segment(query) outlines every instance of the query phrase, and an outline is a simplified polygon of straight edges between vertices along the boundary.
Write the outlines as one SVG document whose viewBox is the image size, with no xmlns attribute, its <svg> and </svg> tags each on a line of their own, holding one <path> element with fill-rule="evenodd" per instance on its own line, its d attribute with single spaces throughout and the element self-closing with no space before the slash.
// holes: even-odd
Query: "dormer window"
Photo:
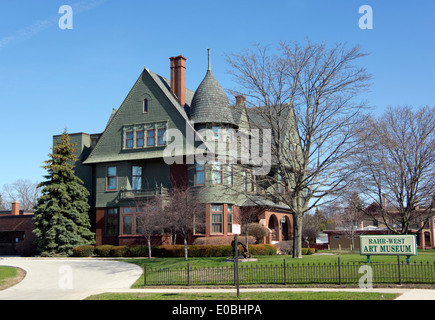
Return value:
<svg viewBox="0 0 435 320">
<path fill-rule="evenodd" d="M 123 148 L 124 150 L 149 148 L 156 147 L 166 146 L 166 141 L 167 123 L 163 122 L 156 122 L 154 123 L 148 123 L 129 125 L 124 127 L 123 132 Z"/>
<path fill-rule="evenodd" d="M 159 128 L 158 131 L 158 145 L 161 146 L 167 145 L 166 144 L 166 128 Z"/>
<path fill-rule="evenodd" d="M 144 146 L 144 131 L 142 130 L 136 132 L 136 147 L 139 148 L 143 148 Z"/>
<path fill-rule="evenodd" d="M 153 146 L 155 146 L 155 130 L 153 129 L 151 130 L 147 130 L 147 145 L 148 147 Z"/>
<path fill-rule="evenodd" d="M 127 149 L 133 148 L 133 131 L 128 131 L 130 132 L 126 132 L 126 138 L 125 145 Z"/>
</svg>

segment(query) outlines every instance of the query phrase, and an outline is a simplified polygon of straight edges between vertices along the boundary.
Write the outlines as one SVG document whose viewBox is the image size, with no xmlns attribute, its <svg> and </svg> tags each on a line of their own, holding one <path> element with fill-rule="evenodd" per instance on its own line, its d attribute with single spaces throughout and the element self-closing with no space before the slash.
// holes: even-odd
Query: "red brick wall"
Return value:
<svg viewBox="0 0 435 320">
<path fill-rule="evenodd" d="M 14 216 L 10 215 L 5 216 L 0 216 L 0 232 L 12 232 L 10 231 L 24 232 L 24 240 L 21 240 L 17 243 L 15 243 L 15 250 L 19 255 L 28 256 L 34 255 L 36 252 L 36 248 L 34 244 L 36 237 L 34 233 L 33 234 L 34 227 L 32 219 L 34 215 L 16 215 Z"/>
</svg>

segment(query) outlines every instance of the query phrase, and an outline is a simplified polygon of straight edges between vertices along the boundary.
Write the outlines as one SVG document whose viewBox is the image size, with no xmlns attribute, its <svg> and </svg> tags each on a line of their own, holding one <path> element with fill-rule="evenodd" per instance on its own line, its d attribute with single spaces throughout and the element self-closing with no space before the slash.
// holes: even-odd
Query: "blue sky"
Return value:
<svg viewBox="0 0 435 320">
<path fill-rule="evenodd" d="M 371 91 L 363 96 L 373 108 L 373 113 L 380 114 L 386 107 L 407 104 L 416 107 L 435 104 L 435 91 L 433 77 L 435 73 L 435 36 L 435 1 L 307 0 L 183 0 L 150 1 L 84 0 L 1 0 L 0 6 L 0 144 L 2 155 L 0 159 L 0 187 L 22 178 L 40 182 L 46 172 L 41 167 L 51 151 L 53 135 L 60 134 L 66 126 L 68 132 L 98 133 L 103 130 L 112 109 L 119 107 L 144 67 L 169 78 L 169 57 L 181 54 L 187 57 L 187 86 L 195 91 L 204 76 L 207 68 L 207 48 L 211 48 L 213 72 L 224 89 L 233 89 L 235 85 L 230 77 L 224 55 L 251 47 L 256 42 L 273 46 L 282 40 L 294 40 L 302 42 L 307 38 L 314 42 L 336 43 L 347 42 L 349 46 L 360 45 L 369 56 L 360 61 L 374 77 Z M 363 5 L 370 5 L 373 10 L 373 30 L 361 30 L 357 24 L 361 16 L 357 10 Z M 73 30 L 61 30 L 57 24 L 61 16 L 58 12 L 61 5 L 70 5 L 73 10 Z"/>
</svg>

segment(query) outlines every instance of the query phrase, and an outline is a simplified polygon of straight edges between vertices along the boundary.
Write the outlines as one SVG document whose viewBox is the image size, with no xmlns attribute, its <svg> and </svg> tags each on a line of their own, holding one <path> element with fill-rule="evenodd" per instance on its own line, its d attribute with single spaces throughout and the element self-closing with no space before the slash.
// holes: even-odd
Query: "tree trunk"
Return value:
<svg viewBox="0 0 435 320">
<path fill-rule="evenodd" d="M 149 237 L 147 241 L 148 243 L 148 257 L 150 260 L 152 255 L 151 252 L 151 242 Z"/>
<path fill-rule="evenodd" d="M 188 238 L 184 237 L 184 255 L 186 262 L 188 259 L 188 252 L 187 243 L 187 239 Z"/>
<path fill-rule="evenodd" d="M 294 232 L 293 251 L 293 258 L 302 258 L 302 227 L 303 215 L 302 213 L 294 212 L 293 217 Z"/>
</svg>

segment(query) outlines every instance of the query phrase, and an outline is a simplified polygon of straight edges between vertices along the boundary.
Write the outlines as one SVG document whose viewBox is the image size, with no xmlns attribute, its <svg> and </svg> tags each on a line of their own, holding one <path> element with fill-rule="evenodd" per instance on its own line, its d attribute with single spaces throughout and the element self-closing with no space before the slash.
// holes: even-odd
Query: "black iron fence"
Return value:
<svg viewBox="0 0 435 320">
<path fill-rule="evenodd" d="M 239 265 L 239 284 L 244 285 L 271 284 L 358 284 L 362 281 L 369 281 L 374 284 L 435 283 L 435 262 L 421 262 L 407 264 L 403 262 L 391 263 L 377 263 L 347 262 L 343 263 L 339 260 L 335 263 L 289 264 L 284 260 L 282 264 L 266 265 Z M 186 267 L 178 268 L 155 268 L 144 266 L 144 285 L 196 285 L 235 285 L 234 265 L 219 267 L 191 267 L 188 263 Z"/>
</svg>

